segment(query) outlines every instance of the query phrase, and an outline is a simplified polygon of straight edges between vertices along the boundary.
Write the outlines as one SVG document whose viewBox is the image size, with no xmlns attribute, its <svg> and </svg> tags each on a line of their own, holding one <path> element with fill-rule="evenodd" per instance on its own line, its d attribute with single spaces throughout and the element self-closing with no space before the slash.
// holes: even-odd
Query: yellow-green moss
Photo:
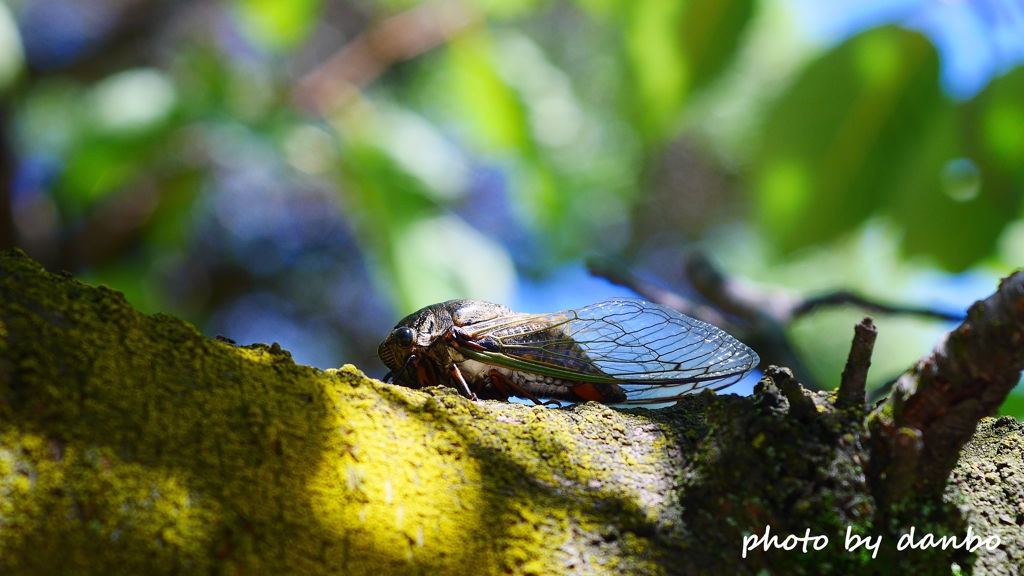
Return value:
<svg viewBox="0 0 1024 576">
<path fill-rule="evenodd" d="M 601 558 L 587 557 L 571 543 L 582 532 L 600 532 L 609 519 L 604 510 L 648 521 L 651 478 L 658 478 L 665 439 L 642 429 L 651 424 L 639 415 L 624 415 L 596 405 L 575 407 L 571 413 L 504 403 L 473 403 L 443 391 L 417 392 L 371 381 L 351 366 L 325 372 L 294 364 L 286 351 L 262 345 L 236 347 L 200 336 L 191 326 L 166 315 L 146 316 L 134 310 L 119 293 L 49 274 L 16 251 L 0 257 L 0 425 L 0 571 L 52 573 L 228 572 L 263 573 L 507 573 L 540 574 L 588 572 L 626 561 L 633 572 L 661 573 L 658 563 L 643 561 L 646 539 L 632 544 L 628 562 L 623 547 L 603 545 Z M 599 438 L 615 435 L 601 455 L 578 449 L 577 438 Z M 631 434 L 626 425 L 639 430 L 645 445 L 617 444 Z M 634 478 L 610 477 L 626 461 Z M 594 416 L 611 426 L 594 426 Z"/>
</svg>

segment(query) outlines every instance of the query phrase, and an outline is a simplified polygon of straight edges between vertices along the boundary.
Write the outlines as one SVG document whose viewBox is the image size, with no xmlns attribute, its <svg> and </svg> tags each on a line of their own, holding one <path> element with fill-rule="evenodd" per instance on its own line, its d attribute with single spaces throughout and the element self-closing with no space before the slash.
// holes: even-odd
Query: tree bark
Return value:
<svg viewBox="0 0 1024 576">
<path fill-rule="evenodd" d="M 878 503 L 867 474 L 870 441 L 861 411 L 836 406 L 836 392 L 809 392 L 786 369 L 772 368 L 751 397 L 701 393 L 663 410 L 617 409 L 591 403 L 556 409 L 497 402 L 471 402 L 446 389 L 409 390 L 368 379 L 352 366 L 324 371 L 298 365 L 277 345 L 236 346 L 206 337 L 173 316 L 139 314 L 119 293 L 46 272 L 17 250 L 0 254 L 0 572 L 30 573 L 513 574 L 749 574 L 950 573 L 954 564 L 978 574 L 1017 574 L 1023 559 L 1024 428 L 1011 418 L 985 419 L 964 450 L 947 491 L 903 505 L 901 523 Z M 896 542 L 912 526 L 921 534 L 1001 536 L 1000 546 L 971 554 L 961 549 L 895 550 Z M 742 550 L 745 539 L 764 534 L 768 525 L 772 535 L 825 535 L 830 541 L 820 550 Z M 859 536 L 881 536 L 888 546 L 886 558 L 844 548 L 846 529 Z"/>
</svg>

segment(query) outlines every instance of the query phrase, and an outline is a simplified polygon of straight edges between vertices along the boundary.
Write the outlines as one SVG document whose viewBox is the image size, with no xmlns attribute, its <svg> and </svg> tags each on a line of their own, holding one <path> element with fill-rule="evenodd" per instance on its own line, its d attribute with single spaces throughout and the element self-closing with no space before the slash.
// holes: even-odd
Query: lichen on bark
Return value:
<svg viewBox="0 0 1024 576">
<path fill-rule="evenodd" d="M 999 523 L 1004 516 L 1017 524 L 1012 494 L 1019 494 L 1020 467 L 994 465 L 987 449 L 1020 457 L 1021 433 L 1015 423 L 984 424 L 967 451 L 945 500 L 934 499 L 907 507 L 935 532 L 1002 530 L 1005 546 L 992 556 L 944 552 L 896 554 L 884 561 L 841 549 L 844 528 L 895 537 L 901 526 L 877 525 L 877 509 L 864 478 L 864 427 L 857 413 L 836 407 L 834 393 L 805 391 L 781 369 L 769 374 L 752 397 L 699 393 L 666 410 L 619 410 L 591 403 L 556 409 L 497 402 L 471 402 L 445 389 L 407 390 L 367 378 L 353 366 L 324 371 L 295 364 L 285 350 L 267 345 L 235 346 L 201 336 L 192 326 L 166 315 L 147 316 L 134 310 L 119 293 L 49 273 L 17 251 L 0 254 L 0 573 L 111 573 L 570 574 L 777 573 L 900 572 L 910 567 L 949 573 L 952 561 L 997 573 L 1006 563 L 1021 562 L 1021 534 Z M 762 551 L 740 557 L 743 536 L 762 532 L 768 523 L 776 534 L 827 534 L 831 544 L 822 552 Z"/>
</svg>

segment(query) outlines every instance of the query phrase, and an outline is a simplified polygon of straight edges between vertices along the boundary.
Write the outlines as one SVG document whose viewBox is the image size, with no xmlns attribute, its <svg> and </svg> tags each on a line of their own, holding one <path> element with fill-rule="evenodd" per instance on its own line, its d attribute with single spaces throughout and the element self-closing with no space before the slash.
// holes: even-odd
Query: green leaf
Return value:
<svg viewBox="0 0 1024 576">
<path fill-rule="evenodd" d="M 200 170 L 190 170 L 176 174 L 160 182 L 160 202 L 147 227 L 146 242 L 149 246 L 165 251 L 182 250 L 187 244 L 192 234 L 193 206 L 203 187 L 205 173 Z"/>
<path fill-rule="evenodd" d="M 17 24 L 13 15 L 4 2 L 0 2 L 0 93 L 4 92 L 20 75 L 24 67 L 24 52 Z"/>
<path fill-rule="evenodd" d="M 423 181 L 409 174 L 385 151 L 361 142 L 350 142 L 343 157 L 348 204 L 362 217 L 358 223 L 371 252 L 382 266 L 385 276 L 379 284 L 390 288 L 392 298 L 399 310 L 410 312 L 430 303 L 461 297 L 489 298 L 500 301 L 507 298 L 515 281 L 515 269 L 503 248 L 453 215 L 443 213 L 443 209 L 432 200 L 434 194 L 424 188 Z"/>
<path fill-rule="evenodd" d="M 876 29 L 849 40 L 809 66 L 768 115 L 763 130 L 760 161 L 753 172 L 753 188 L 756 195 L 759 219 L 770 236 L 786 251 L 829 242 L 858 227 L 867 218 L 878 211 L 889 196 L 898 195 L 897 182 L 904 172 L 903 164 L 920 152 L 930 134 L 929 127 L 949 108 L 938 85 L 938 57 L 933 47 L 920 35 L 893 27 Z"/>
<path fill-rule="evenodd" d="M 455 216 L 449 214 L 418 220 L 401 229 L 392 240 L 395 259 L 395 283 L 399 293 L 399 309 L 408 313 L 430 304 L 456 298 L 475 298 L 493 301 L 506 301 L 511 294 L 516 278 L 514 265 L 504 248 Z"/>
<path fill-rule="evenodd" d="M 378 280 L 377 285 L 391 288 L 391 299 L 405 310 L 410 305 L 411 297 L 395 281 L 403 275 L 399 271 L 400 259 L 397 253 L 399 240 L 414 222 L 437 214 L 440 209 L 431 199 L 431 194 L 425 190 L 421 180 L 404 172 L 387 152 L 360 139 L 353 139 L 347 143 L 341 155 L 342 163 L 341 169 L 343 180 L 346 205 L 360 217 L 355 222 L 367 251 L 373 255 L 385 277 Z"/>
<path fill-rule="evenodd" d="M 991 254 L 1005 225 L 1018 216 L 1024 183 L 1024 81 L 1024 72 L 1017 71 L 997 80 L 972 102 L 957 106 L 943 97 L 938 88 L 938 59 L 931 45 L 914 33 L 890 27 L 870 31 L 838 47 L 810 67 L 770 114 L 763 136 L 763 158 L 754 175 L 760 218 L 766 230 L 787 250 L 829 242 L 859 226 L 867 218 L 882 213 L 904 230 L 902 247 L 908 255 L 927 255 L 949 270 L 960 271 Z"/>
<path fill-rule="evenodd" d="M 680 20 L 684 12 L 682 3 L 676 0 L 637 0 L 626 5 L 625 49 L 631 67 L 636 97 L 632 110 L 637 119 L 637 125 L 648 140 L 655 140 L 671 132 L 683 103 L 688 87 L 690 73 L 679 31 Z"/>
<path fill-rule="evenodd" d="M 482 138 L 484 145 L 496 150 L 514 150 L 531 156 L 534 152 L 525 106 L 516 91 L 502 80 L 495 67 L 493 42 L 490 36 L 484 32 L 460 35 L 448 43 L 449 64 L 453 83 L 451 87 L 459 103 L 459 107 Z"/>
<path fill-rule="evenodd" d="M 94 130 L 110 135 L 133 138 L 158 129 L 169 120 L 175 108 L 177 97 L 175 86 L 167 74 L 160 70 L 151 68 L 137 68 L 119 72 L 109 76 L 92 86 L 88 95 Z"/>
<path fill-rule="evenodd" d="M 961 271 L 991 253 L 1004 225 L 1015 216 L 1015 211 L 1000 210 L 992 183 L 987 183 L 975 160 L 965 155 L 958 133 L 956 108 L 950 103 L 933 118 L 926 130 L 922 132 L 919 145 L 911 150 L 903 165 L 903 172 L 888 191 L 886 214 L 905 229 L 902 246 L 906 253 L 930 255 L 946 268 L 953 271 Z"/>
<path fill-rule="evenodd" d="M 1003 76 L 992 81 L 984 91 L 971 101 L 961 107 L 959 124 L 964 137 L 966 153 L 977 162 L 982 174 L 982 193 L 989 198 L 1002 210 L 1024 217 L 1024 212 L 1019 212 L 1024 191 L 1024 97 L 1024 66 L 1019 66 Z"/>
<path fill-rule="evenodd" d="M 304 39 L 317 22 L 321 11 L 322 0 L 236 0 L 235 4 L 243 27 L 252 40 L 271 49 L 282 50 L 292 48 Z"/>
<path fill-rule="evenodd" d="M 529 118 L 529 111 L 520 92 L 498 73 L 496 48 L 492 36 L 483 32 L 461 36 L 449 44 L 449 60 L 454 90 L 458 99 L 457 107 L 468 120 L 467 124 L 478 135 L 485 149 L 511 157 L 514 163 L 515 182 L 514 187 L 519 201 L 529 215 L 532 223 L 553 237 L 557 236 L 566 216 L 568 192 L 536 142 Z"/>
<path fill-rule="evenodd" d="M 681 2 L 677 0 L 644 0 L 614 3 L 610 1 L 578 0 L 590 12 L 618 26 L 624 21 L 624 51 L 632 76 L 632 92 L 628 106 L 634 122 L 646 141 L 657 142 L 673 135 L 688 98 L 695 90 L 712 82 L 732 60 L 753 12 L 753 0 L 726 0 Z"/>
<path fill-rule="evenodd" d="M 691 91 L 701 87 L 714 80 L 731 61 L 740 43 L 742 34 L 752 17 L 754 4 L 752 0 L 717 0 L 713 1 L 691 1 L 686 4 L 682 22 L 682 37 L 684 54 L 689 66 Z"/>
<path fill-rule="evenodd" d="M 1009 394 L 999 410 L 999 415 L 1002 416 L 1008 415 L 1013 417 L 1020 421 L 1024 421 L 1024 390 L 1017 391 L 1021 388 L 1018 384 L 1018 388 Z"/>
<path fill-rule="evenodd" d="M 426 190 L 422 181 L 402 170 L 391 156 L 379 148 L 360 141 L 348 142 L 344 152 L 342 170 L 348 185 L 348 199 L 359 213 L 365 214 L 369 225 L 375 233 L 390 234 L 393 230 L 438 210 L 438 205 L 431 199 L 433 194 Z"/>
<path fill-rule="evenodd" d="M 907 160 L 904 173 L 892 193 L 888 214 L 906 229 L 902 247 L 908 254 L 929 254 L 948 270 L 961 271 L 992 254 L 1005 226 L 1018 216 L 1024 187 L 1024 138 L 1018 130 L 1024 130 L 1024 106 L 1018 97 L 1024 90 L 1024 75 L 1018 72 L 997 80 L 971 102 L 958 106 L 949 103 L 933 120 L 922 136 L 922 143 Z"/>
<path fill-rule="evenodd" d="M 97 140 L 91 140 L 84 143 L 68 160 L 56 191 L 63 208 L 73 214 L 90 206 L 130 182 L 138 173 L 139 154 L 128 149 L 124 144 Z"/>
</svg>

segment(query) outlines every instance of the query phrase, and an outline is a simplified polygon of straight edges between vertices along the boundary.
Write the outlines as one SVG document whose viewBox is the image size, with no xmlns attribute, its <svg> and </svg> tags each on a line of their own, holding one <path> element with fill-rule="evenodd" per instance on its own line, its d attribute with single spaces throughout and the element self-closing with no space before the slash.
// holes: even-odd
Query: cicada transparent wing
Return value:
<svg viewBox="0 0 1024 576">
<path fill-rule="evenodd" d="M 629 404 L 645 404 L 671 401 L 705 388 L 720 389 L 734 383 L 758 365 L 759 358 L 752 350 L 717 327 L 683 315 L 667 307 L 639 299 L 613 298 L 579 309 L 546 314 L 508 316 L 469 326 L 466 333 L 475 341 L 488 343 L 487 349 L 462 351 L 466 356 L 491 364 L 572 381 L 617 384 L 626 392 Z"/>
</svg>

